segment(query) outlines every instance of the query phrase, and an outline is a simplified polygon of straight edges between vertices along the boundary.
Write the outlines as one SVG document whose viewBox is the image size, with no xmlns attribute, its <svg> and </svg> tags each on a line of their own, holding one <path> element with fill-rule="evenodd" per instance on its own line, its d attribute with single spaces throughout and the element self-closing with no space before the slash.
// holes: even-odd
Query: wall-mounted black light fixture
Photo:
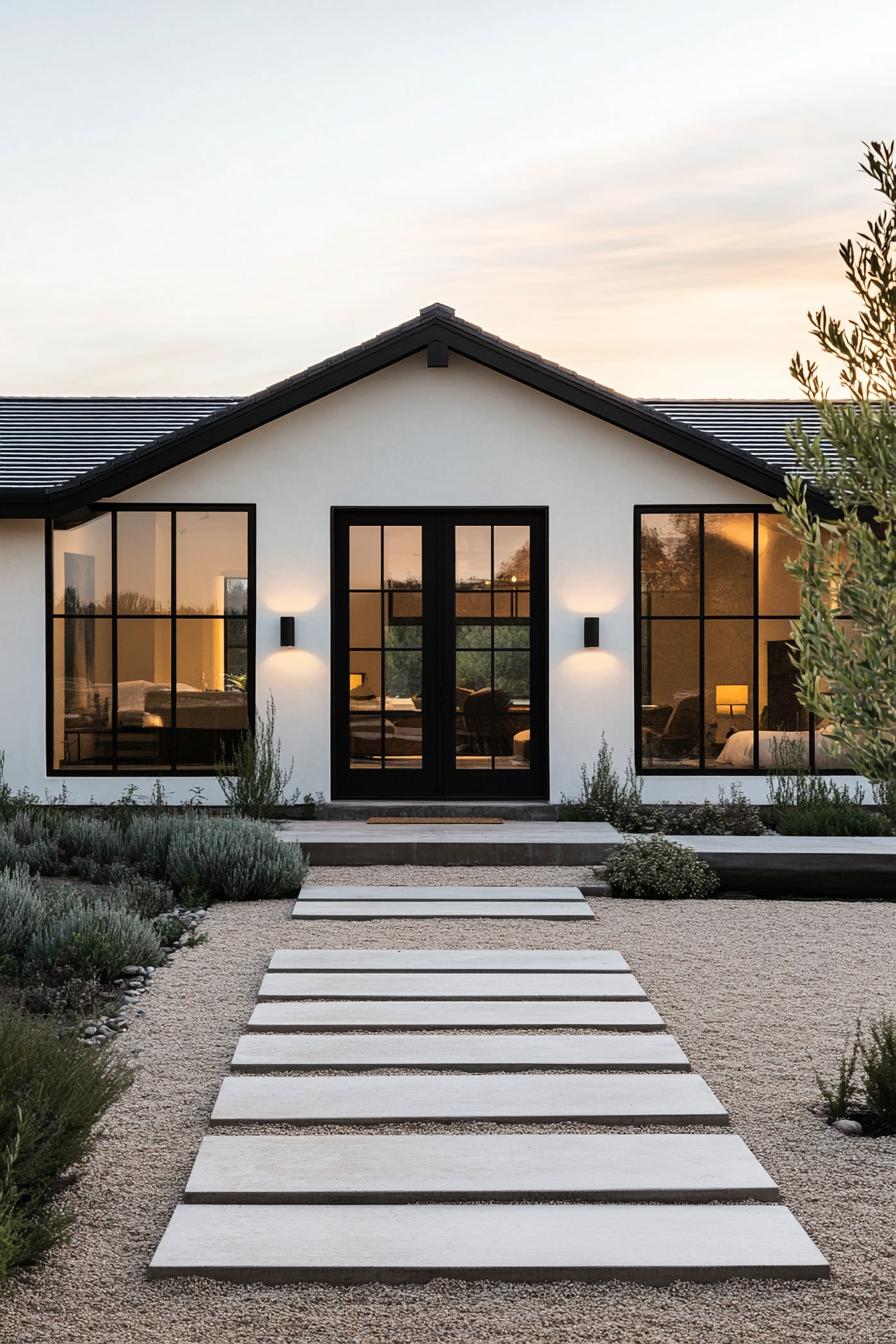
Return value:
<svg viewBox="0 0 896 1344">
<path fill-rule="evenodd" d="M 280 647 L 289 648 L 295 647 L 295 616 L 281 616 L 280 621 Z"/>
<path fill-rule="evenodd" d="M 584 617 L 584 636 L 583 643 L 585 648 L 596 648 L 600 647 L 600 636 L 599 631 L 600 621 L 600 617 Z"/>
</svg>

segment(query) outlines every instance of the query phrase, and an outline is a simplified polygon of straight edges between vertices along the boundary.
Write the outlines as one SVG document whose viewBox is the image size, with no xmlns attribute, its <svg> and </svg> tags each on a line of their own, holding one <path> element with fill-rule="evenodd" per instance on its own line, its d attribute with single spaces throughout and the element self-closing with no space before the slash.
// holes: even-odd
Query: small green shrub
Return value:
<svg viewBox="0 0 896 1344">
<path fill-rule="evenodd" d="M 173 837 L 168 856 L 167 877 L 176 890 L 200 895 L 206 900 L 237 900 L 270 899 L 296 894 L 307 876 L 308 865 L 299 846 L 280 841 L 271 827 L 260 822 L 241 819 L 221 819 L 204 822 Z"/>
<path fill-rule="evenodd" d="M 896 1133 L 896 1016 L 885 1012 L 868 1028 L 869 1040 L 863 1039 L 861 1045 L 863 1072 L 863 1080 L 866 1102 L 873 1112 L 882 1131 L 886 1133 Z"/>
<path fill-rule="evenodd" d="M 140 918 L 151 922 L 160 914 L 169 910 L 174 902 L 174 896 L 170 887 L 165 883 L 130 874 L 110 889 L 107 899 L 111 903 L 129 911 Z"/>
<path fill-rule="evenodd" d="M 864 788 L 857 782 L 852 789 L 827 776 L 807 774 L 802 765 L 802 752 L 799 744 L 785 741 L 773 745 L 773 768 L 768 774 L 767 789 L 769 802 L 773 808 L 772 821 L 775 830 L 784 835 L 829 836 L 888 836 L 894 833 L 893 824 L 885 814 L 864 805 Z"/>
<path fill-rule="evenodd" d="M 65 820 L 58 835 L 59 848 L 67 861 L 77 860 L 88 860 L 101 867 L 124 863 L 126 851 L 122 829 L 112 821 L 90 816 L 74 816 Z"/>
<path fill-rule="evenodd" d="M 95 977 L 103 982 L 113 979 L 125 964 L 156 965 L 163 959 L 159 942 L 150 924 L 126 910 L 119 909 L 105 900 L 91 900 L 57 911 L 47 918 L 30 943 L 26 959 L 28 969 L 39 972 L 64 969 L 70 973 Z"/>
<path fill-rule="evenodd" d="M 274 697 L 269 697 L 263 717 L 257 713 L 254 729 L 242 734 L 234 751 L 228 759 L 219 760 L 217 768 L 218 782 L 228 806 L 239 816 L 257 819 L 269 819 L 275 817 L 283 806 L 293 802 L 286 794 L 295 766 L 291 760 L 288 768 L 281 764 L 281 744 L 276 732 Z"/>
<path fill-rule="evenodd" d="M 24 865 L 0 871 L 0 964 L 5 964 L 14 972 L 25 958 L 32 941 L 40 928 L 44 918 L 44 910 L 38 894 L 36 882 Z"/>
<path fill-rule="evenodd" d="M 126 1067 L 112 1052 L 87 1049 L 71 1036 L 59 1037 L 52 1025 L 0 1005 L 0 1281 L 16 1267 L 30 1263 L 63 1237 L 69 1220 L 61 1215 L 55 1198 L 72 1178 L 72 1168 L 90 1152 L 92 1128 L 108 1106 L 124 1092 L 131 1078 Z"/>
<path fill-rule="evenodd" d="M 200 816 L 186 812 L 177 814 L 138 815 L 131 822 L 124 836 L 126 858 L 130 867 L 139 874 L 159 880 L 164 880 L 168 869 L 168 855 L 175 837 L 182 837 L 200 825 L 211 824 Z"/>
<path fill-rule="evenodd" d="M 614 894 L 649 899 L 698 899 L 711 896 L 719 886 L 718 877 L 691 849 L 658 835 L 639 839 L 627 840 L 611 852 L 602 874 Z"/>
<path fill-rule="evenodd" d="M 642 828 L 644 817 L 641 782 L 630 759 L 627 765 L 624 779 L 620 780 L 615 768 L 613 753 L 603 733 L 597 759 L 590 769 L 584 764 L 581 768 L 581 786 L 579 794 L 573 799 L 562 794 L 559 813 L 561 821 L 606 821 L 621 830 L 636 831 Z"/>
<path fill-rule="evenodd" d="M 860 1051 L 860 1025 L 857 1024 L 855 1034 L 851 1042 L 847 1040 L 842 1049 L 838 1061 L 837 1077 L 833 1083 L 829 1083 L 816 1071 L 816 1083 L 823 1101 L 827 1109 L 827 1116 L 830 1121 L 846 1118 L 851 1104 L 855 1100 L 858 1088 L 856 1077 Z"/>
<path fill-rule="evenodd" d="M 766 831 L 757 808 L 747 800 L 740 785 L 734 782 L 726 795 L 724 788 L 720 789 L 718 803 L 706 802 L 696 805 L 665 805 L 651 810 L 649 816 L 651 828 L 667 834 L 694 835 L 760 835 Z"/>
</svg>

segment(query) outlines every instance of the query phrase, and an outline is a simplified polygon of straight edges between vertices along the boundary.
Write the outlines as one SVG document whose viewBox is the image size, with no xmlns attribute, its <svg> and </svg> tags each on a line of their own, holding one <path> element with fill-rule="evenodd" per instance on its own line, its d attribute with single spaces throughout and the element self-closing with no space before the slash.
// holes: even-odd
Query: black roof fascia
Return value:
<svg viewBox="0 0 896 1344">
<path fill-rule="evenodd" d="M 119 493 L 428 348 L 431 343 L 443 343 L 450 351 L 656 444 L 770 497 L 779 497 L 784 491 L 785 474 L 722 442 L 485 333 L 438 305 L 421 316 L 356 348 L 249 397 L 193 425 L 183 427 L 135 451 L 129 458 L 102 466 L 65 485 L 41 491 L 0 489 L 0 517 L 56 517 Z M 828 513 L 830 507 L 822 493 L 809 486 L 807 492 L 812 505 Z"/>
</svg>

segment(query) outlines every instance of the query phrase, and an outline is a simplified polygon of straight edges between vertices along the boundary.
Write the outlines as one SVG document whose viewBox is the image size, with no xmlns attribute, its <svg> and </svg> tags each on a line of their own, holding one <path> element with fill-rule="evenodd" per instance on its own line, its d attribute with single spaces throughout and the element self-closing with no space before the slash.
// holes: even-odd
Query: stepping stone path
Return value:
<svg viewBox="0 0 896 1344">
<path fill-rule="evenodd" d="M 386 918 L 488 918 L 591 919 L 593 915 L 585 899 L 572 901 L 486 901 L 482 900 L 450 901 L 427 900 L 411 901 L 359 900 L 351 901 L 299 899 L 296 903 L 292 916 L 297 919 L 327 919 L 336 920 Z"/>
<path fill-rule="evenodd" d="M 619 952 L 608 950 L 376 950 L 346 948 L 276 950 L 212 1113 L 212 1125 L 295 1127 L 295 1133 L 212 1135 L 204 1139 L 184 1193 L 149 1267 L 150 1278 L 188 1275 L 278 1283 L 305 1280 L 409 1282 L 436 1276 L 532 1280 L 615 1278 L 653 1284 L 744 1277 L 821 1278 L 830 1273 L 827 1261 L 779 1198 L 778 1187 L 738 1137 L 718 1130 L 729 1121 L 727 1110 L 689 1063 Z M 592 918 L 578 889 L 311 887 L 296 902 L 294 918 Z M 308 1134 L 308 1125 L 418 1125 L 441 1126 L 441 1132 Z M 472 1121 L 551 1125 L 561 1132 L 470 1134 L 463 1127 Z M 701 1126 L 698 1134 L 626 1131 L 632 1126 Z M 569 1133 L 570 1122 L 607 1125 L 611 1132 Z"/>
<path fill-rule="evenodd" d="M 723 1199 L 778 1200 L 778 1187 L 737 1136 L 615 1134 L 611 1135 L 510 1135 L 456 1135 L 448 1143 L 443 1135 L 356 1136 L 215 1136 L 204 1138 L 184 1194 L 187 1202 L 285 1202 L 291 1199 L 330 1199 L 336 1196 L 395 1201 L 461 1196 L 466 1199 L 520 1198 L 535 1193 L 544 1198 L 586 1198 L 598 1200 Z"/>
<path fill-rule="evenodd" d="M 365 1001 L 301 1002 L 293 1001 L 260 1003 L 254 1010 L 248 1022 L 248 1031 L 348 1031 L 385 1029 L 514 1028 L 582 1027 L 626 1031 L 660 1031 L 665 1023 L 652 1005 L 643 1001 L 630 1002 L 565 1000 L 396 1001 L 373 1000 Z"/>
<path fill-rule="evenodd" d="M 310 999 L 413 1000 L 549 999 L 614 1000 L 622 1001 L 647 999 L 644 991 L 632 974 L 542 973 L 535 980 L 530 973 L 445 972 L 435 976 L 426 972 L 379 972 L 278 973 L 265 975 L 258 995 L 259 1001 L 300 1000 Z"/>
<path fill-rule="evenodd" d="M 318 1035 L 283 1032 L 275 1035 L 252 1033 L 240 1038 L 230 1066 L 236 1072 L 274 1072 L 278 1070 L 335 1069 L 354 1071 L 374 1068 L 492 1070 L 500 1071 L 580 1068 L 626 1070 L 689 1070 L 687 1057 L 672 1037 L 664 1033 L 570 1034 L 415 1034 L 380 1033 L 359 1035 L 332 1033 Z"/>
<path fill-rule="evenodd" d="M 579 1074 L 457 1076 L 319 1077 L 304 1078 L 234 1077 L 224 1079 L 211 1116 L 212 1123 L 348 1123 L 477 1120 L 513 1121 L 523 1123 L 567 1119 L 616 1124 L 728 1124 L 728 1113 L 702 1078 L 695 1074 Z"/>
</svg>

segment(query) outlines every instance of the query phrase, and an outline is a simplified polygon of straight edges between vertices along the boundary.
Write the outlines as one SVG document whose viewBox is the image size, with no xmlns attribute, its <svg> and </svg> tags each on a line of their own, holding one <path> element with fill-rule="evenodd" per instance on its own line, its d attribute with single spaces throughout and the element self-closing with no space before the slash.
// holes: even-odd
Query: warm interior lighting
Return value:
<svg viewBox="0 0 896 1344">
<path fill-rule="evenodd" d="M 736 714 L 740 715 L 745 714 L 747 710 L 749 689 L 746 684 L 717 684 L 715 689 L 716 711 L 721 714 L 727 712 L 731 718 Z"/>
<path fill-rule="evenodd" d="M 363 685 L 366 679 L 366 674 L 360 673 L 350 673 L 349 682 L 350 680 L 350 690 L 354 690 Z"/>
</svg>

